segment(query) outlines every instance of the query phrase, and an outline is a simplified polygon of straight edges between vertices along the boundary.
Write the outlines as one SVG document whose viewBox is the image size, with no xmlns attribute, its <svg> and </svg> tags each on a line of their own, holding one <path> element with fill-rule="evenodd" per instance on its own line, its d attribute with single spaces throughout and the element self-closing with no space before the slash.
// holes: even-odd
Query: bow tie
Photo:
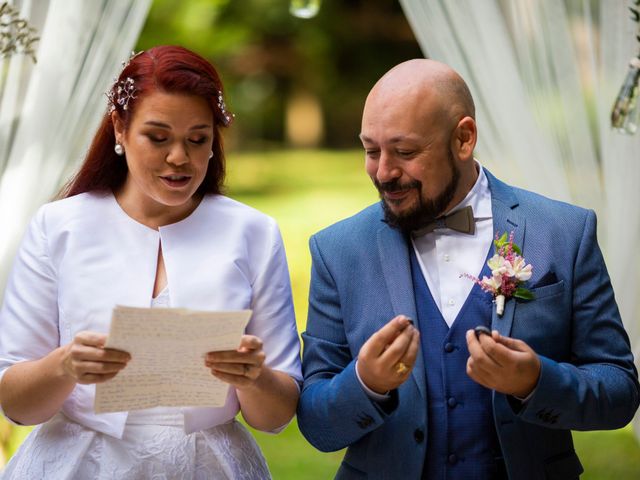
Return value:
<svg viewBox="0 0 640 480">
<path fill-rule="evenodd" d="M 446 216 L 440 217 L 422 228 L 412 232 L 412 236 L 416 238 L 431 232 L 437 228 L 448 228 L 463 233 L 473 235 L 475 231 L 475 224 L 472 206 L 467 206 Z"/>
</svg>

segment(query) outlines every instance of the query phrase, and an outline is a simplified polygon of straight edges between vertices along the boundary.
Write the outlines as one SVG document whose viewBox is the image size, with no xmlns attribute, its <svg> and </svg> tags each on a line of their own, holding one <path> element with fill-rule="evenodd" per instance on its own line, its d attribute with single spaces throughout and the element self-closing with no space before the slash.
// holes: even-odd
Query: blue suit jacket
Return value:
<svg viewBox="0 0 640 480">
<path fill-rule="evenodd" d="M 524 407 L 501 393 L 493 392 L 493 407 L 496 427 L 510 479 L 576 478 L 582 469 L 574 450 L 570 430 L 619 429 L 631 420 L 639 404 L 640 390 L 627 335 L 623 328 L 605 264 L 596 240 L 595 213 L 505 185 L 486 171 L 491 191 L 494 231 L 515 233 L 515 243 L 522 247 L 527 262 L 533 264 L 533 276 L 529 282 L 536 299 L 525 303 L 510 299 L 501 318 L 493 314 L 492 327 L 504 335 L 522 339 L 540 355 L 543 368 L 534 394 Z M 391 403 L 382 408 L 366 395 L 355 376 L 355 360 L 362 344 L 392 318 L 400 313 L 417 318 L 407 246 L 402 234 L 384 224 L 381 206 L 377 204 L 311 237 L 312 271 L 307 329 L 304 335 L 303 365 L 304 383 L 298 410 L 298 423 L 303 434 L 316 448 L 327 452 L 349 447 L 336 478 L 420 479 L 424 459 L 427 422 L 424 361 L 419 353 L 411 377 L 394 392 Z"/>
</svg>

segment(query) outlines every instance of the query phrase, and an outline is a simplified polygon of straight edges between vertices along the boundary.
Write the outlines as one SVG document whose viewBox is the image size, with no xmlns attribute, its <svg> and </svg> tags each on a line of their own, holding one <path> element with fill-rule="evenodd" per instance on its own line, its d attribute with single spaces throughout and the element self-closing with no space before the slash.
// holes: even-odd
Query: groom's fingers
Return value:
<svg viewBox="0 0 640 480">
<path fill-rule="evenodd" d="M 519 339 L 515 339 L 510 337 L 502 336 L 496 331 L 493 336 L 494 340 L 498 343 L 503 345 L 510 350 L 521 352 L 526 352 L 531 351 L 531 348 L 523 341 Z"/>
<path fill-rule="evenodd" d="M 407 379 L 407 375 L 403 372 L 399 372 L 397 364 L 410 350 L 415 329 L 411 325 L 410 320 L 404 316 L 397 316 L 372 335 L 362 346 L 358 354 L 357 369 L 359 377 L 366 387 L 378 393 L 383 393 L 396 388 Z M 406 363 L 405 367 L 411 368 L 413 360 L 410 365 Z"/>
<path fill-rule="evenodd" d="M 379 330 L 372 335 L 362 348 L 366 352 L 360 352 L 374 357 L 378 357 L 389 348 L 392 343 L 405 328 L 411 324 L 411 323 L 407 317 L 403 315 L 399 315 L 390 321 Z"/>
<path fill-rule="evenodd" d="M 419 348 L 419 331 L 416 329 L 412 329 L 411 337 L 410 342 L 403 357 L 399 360 L 403 363 L 408 367 L 412 368 L 415 363 Z"/>
<path fill-rule="evenodd" d="M 521 340 L 508 337 L 502 336 L 496 331 L 493 331 L 491 337 L 483 335 L 479 341 L 484 351 L 494 362 L 500 366 L 507 366 L 515 362 L 524 355 L 533 353 L 526 343 Z"/>
<path fill-rule="evenodd" d="M 493 370 L 502 366 L 496 356 L 495 347 L 505 348 L 497 343 L 487 335 L 482 335 L 478 338 L 473 330 L 467 330 L 466 335 L 467 345 L 471 360 L 471 365 L 476 366 L 476 369 L 481 368 L 485 370 Z"/>
<path fill-rule="evenodd" d="M 385 365 L 393 366 L 404 357 L 406 356 L 412 340 L 414 331 L 416 331 L 413 327 L 407 326 L 402 330 L 388 346 L 386 350 L 380 355 L 380 359 Z"/>
</svg>

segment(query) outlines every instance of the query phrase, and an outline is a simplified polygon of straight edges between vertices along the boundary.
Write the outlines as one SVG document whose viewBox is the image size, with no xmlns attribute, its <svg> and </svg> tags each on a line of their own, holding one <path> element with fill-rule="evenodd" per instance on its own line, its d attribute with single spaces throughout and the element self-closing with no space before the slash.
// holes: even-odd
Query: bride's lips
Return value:
<svg viewBox="0 0 640 480">
<path fill-rule="evenodd" d="M 171 188 L 181 188 L 187 185 L 191 181 L 191 176 L 187 175 L 169 175 L 165 176 L 160 176 L 160 178 L 165 184 Z"/>
</svg>

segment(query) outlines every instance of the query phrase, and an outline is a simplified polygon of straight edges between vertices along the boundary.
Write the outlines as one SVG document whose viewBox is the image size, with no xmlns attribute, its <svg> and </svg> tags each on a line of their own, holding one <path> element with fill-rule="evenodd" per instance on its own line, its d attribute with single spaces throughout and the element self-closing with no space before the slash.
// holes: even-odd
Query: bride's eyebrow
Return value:
<svg viewBox="0 0 640 480">
<path fill-rule="evenodd" d="M 144 122 L 144 125 L 152 126 L 161 128 L 170 129 L 171 129 L 171 126 L 165 123 L 151 120 L 149 121 Z"/>
<path fill-rule="evenodd" d="M 171 129 L 172 127 L 168 124 L 158 121 L 150 120 L 145 122 L 144 121 L 144 125 L 152 126 L 167 129 Z M 190 127 L 189 130 L 196 130 L 207 129 L 211 128 L 211 124 L 201 124 Z"/>
</svg>

